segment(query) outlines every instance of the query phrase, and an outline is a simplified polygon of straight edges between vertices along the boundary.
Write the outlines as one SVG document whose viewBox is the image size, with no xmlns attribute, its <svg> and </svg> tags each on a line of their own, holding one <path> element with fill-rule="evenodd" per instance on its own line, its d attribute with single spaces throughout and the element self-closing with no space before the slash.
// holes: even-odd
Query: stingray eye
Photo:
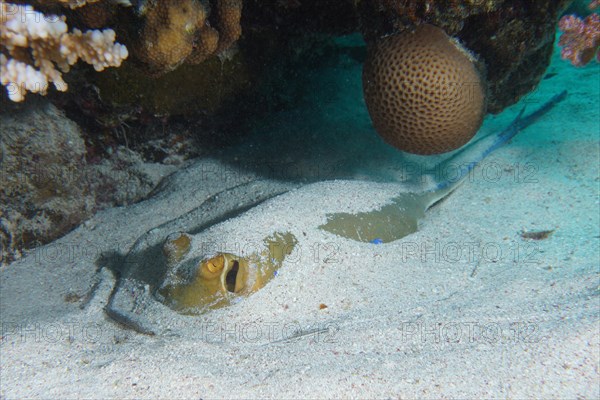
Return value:
<svg viewBox="0 0 600 400">
<path fill-rule="evenodd" d="M 208 261 L 207 266 L 208 270 L 211 272 L 216 272 L 218 271 L 218 267 L 213 264 L 215 263 L 209 262 Z"/>
<path fill-rule="evenodd" d="M 221 255 L 218 256 L 213 258 L 206 261 L 206 267 L 210 273 L 217 273 L 221 271 L 224 267 L 224 257 Z"/>
</svg>

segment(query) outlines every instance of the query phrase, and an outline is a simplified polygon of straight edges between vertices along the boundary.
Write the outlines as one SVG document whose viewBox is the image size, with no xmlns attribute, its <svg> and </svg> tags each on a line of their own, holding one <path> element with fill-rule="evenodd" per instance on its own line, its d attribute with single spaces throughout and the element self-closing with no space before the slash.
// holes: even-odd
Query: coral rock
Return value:
<svg viewBox="0 0 600 400">
<path fill-rule="evenodd" d="M 83 171 L 85 148 L 84 141 L 76 124 L 65 117 L 53 105 L 34 102 L 23 110 L 1 114 L 0 148 L 2 149 L 2 182 L 0 189 L 0 264 L 7 263 L 20 256 L 22 250 L 53 240 L 63 235 L 91 215 L 94 205 L 94 198 L 86 189 Z"/>
</svg>

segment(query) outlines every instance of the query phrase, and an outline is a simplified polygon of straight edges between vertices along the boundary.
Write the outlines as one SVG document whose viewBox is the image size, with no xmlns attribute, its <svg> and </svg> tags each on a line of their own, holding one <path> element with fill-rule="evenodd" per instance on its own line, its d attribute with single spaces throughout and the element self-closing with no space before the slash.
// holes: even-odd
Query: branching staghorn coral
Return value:
<svg viewBox="0 0 600 400">
<path fill-rule="evenodd" d="M 26 92 L 45 94 L 51 81 L 57 90 L 66 92 L 67 86 L 62 77 L 62 72 L 67 72 L 80 59 L 89 64 L 99 71 L 111 66 L 119 66 L 128 55 L 128 51 L 124 45 L 115 42 L 115 32 L 111 29 L 83 31 L 75 28 L 69 33 L 65 17 L 45 14 L 34 10 L 31 5 L 13 4 L 0 0 L 0 81 L 6 88 L 10 99 L 16 102 L 23 101 Z M 68 1 L 68 4 L 83 3 L 82 1 Z"/>
<path fill-rule="evenodd" d="M 559 44 L 562 48 L 561 53 L 562 58 L 568 60 L 575 66 L 583 66 L 589 63 L 595 56 L 597 61 L 600 62 L 600 16 L 596 13 L 592 13 L 584 19 L 578 17 L 574 15 L 567 15 L 562 17 L 559 22 L 559 28 L 563 33 L 559 40 Z M 592 0 L 588 7 L 592 11 L 600 6 L 600 0 Z"/>
</svg>

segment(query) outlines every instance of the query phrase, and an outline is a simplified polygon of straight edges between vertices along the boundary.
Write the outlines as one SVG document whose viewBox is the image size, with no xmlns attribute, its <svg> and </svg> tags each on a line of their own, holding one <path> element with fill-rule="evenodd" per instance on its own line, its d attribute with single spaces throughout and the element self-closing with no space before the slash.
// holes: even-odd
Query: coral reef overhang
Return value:
<svg viewBox="0 0 600 400">
<path fill-rule="evenodd" d="M 237 109 L 245 94 L 264 91 L 265 77 L 282 74 L 281 69 L 294 68 L 281 60 L 296 56 L 299 63 L 328 51 L 327 47 L 315 43 L 315 37 L 340 36 L 359 31 L 370 46 L 386 35 L 398 33 L 424 23 L 438 26 L 475 55 L 485 76 L 488 95 L 487 112 L 498 113 L 536 87 L 549 63 L 558 18 L 571 1 L 538 0 L 525 2 L 516 0 L 399 2 L 386 0 L 364 1 L 317 0 L 265 2 L 254 0 L 167 0 L 152 9 L 153 2 L 135 2 L 132 7 L 109 6 L 111 12 L 90 21 L 86 6 L 67 12 L 73 26 L 83 29 L 100 24 L 115 29 L 118 38 L 130 51 L 127 68 L 115 68 L 108 73 L 92 74 L 84 79 L 95 83 L 100 89 L 100 96 L 107 105 L 141 106 L 154 115 L 212 114 L 220 108 Z M 152 41 L 162 43 L 169 37 L 170 53 Z M 213 48 L 209 42 L 213 36 L 217 38 Z M 195 52 L 202 52 L 206 55 L 194 57 Z M 134 65 L 137 72 L 130 73 Z M 192 64 L 197 68 L 185 68 Z"/>
</svg>

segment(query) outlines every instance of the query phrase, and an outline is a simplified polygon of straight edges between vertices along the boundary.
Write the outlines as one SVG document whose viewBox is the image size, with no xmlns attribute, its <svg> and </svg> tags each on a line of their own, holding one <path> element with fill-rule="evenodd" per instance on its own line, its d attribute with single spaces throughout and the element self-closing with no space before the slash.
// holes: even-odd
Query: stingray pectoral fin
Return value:
<svg viewBox="0 0 600 400">
<path fill-rule="evenodd" d="M 386 243 L 399 239 L 417 231 L 418 227 L 418 221 L 423 217 L 429 201 L 429 194 L 404 193 L 392 199 L 392 203 L 375 210 L 353 214 L 349 213 L 337 213 L 327 214 L 327 222 L 318 228 L 346 238 L 364 242 L 372 242 L 376 240 Z"/>
<path fill-rule="evenodd" d="M 268 251 L 262 253 L 264 256 L 268 256 L 268 261 L 279 267 L 287 255 L 291 254 L 297 244 L 297 240 L 294 235 L 288 232 L 284 233 L 277 232 L 272 235 L 264 239 L 264 243 Z"/>
</svg>

